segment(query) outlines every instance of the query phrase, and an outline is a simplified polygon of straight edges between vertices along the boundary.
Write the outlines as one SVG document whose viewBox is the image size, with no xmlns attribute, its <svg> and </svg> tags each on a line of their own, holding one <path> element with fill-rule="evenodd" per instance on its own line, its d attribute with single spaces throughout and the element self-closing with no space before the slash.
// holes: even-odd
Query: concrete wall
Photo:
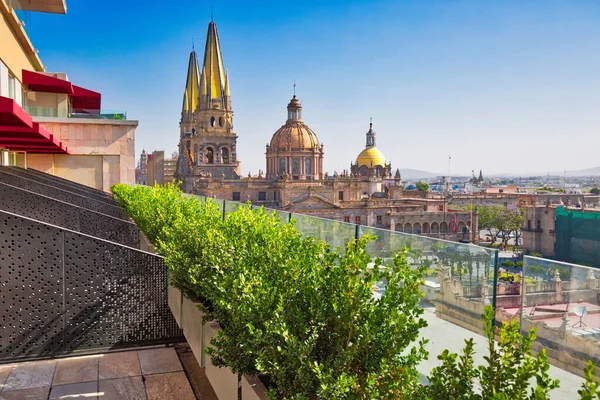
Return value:
<svg viewBox="0 0 600 400">
<path fill-rule="evenodd" d="M 110 191 L 111 186 L 117 183 L 135 183 L 134 146 L 136 121 L 122 121 L 116 120 L 51 118 L 37 117 L 33 119 L 43 124 L 49 131 L 60 139 L 69 149 L 70 155 L 34 154 L 27 154 L 27 167 L 56 175 L 101 190 Z M 18 165 L 23 166 L 24 162 L 23 157 L 19 156 Z"/>
</svg>

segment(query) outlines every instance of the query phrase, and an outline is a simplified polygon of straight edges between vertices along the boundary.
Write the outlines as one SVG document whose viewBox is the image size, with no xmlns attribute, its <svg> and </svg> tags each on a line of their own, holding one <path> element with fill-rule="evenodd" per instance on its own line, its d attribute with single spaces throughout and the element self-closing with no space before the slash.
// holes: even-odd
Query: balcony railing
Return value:
<svg viewBox="0 0 600 400">
<path fill-rule="evenodd" d="M 77 110 L 79 111 L 68 110 L 64 108 L 34 106 L 24 106 L 23 108 L 33 117 L 44 117 L 67 118 L 105 119 L 116 120 L 127 120 L 127 112 L 123 110 Z"/>
</svg>

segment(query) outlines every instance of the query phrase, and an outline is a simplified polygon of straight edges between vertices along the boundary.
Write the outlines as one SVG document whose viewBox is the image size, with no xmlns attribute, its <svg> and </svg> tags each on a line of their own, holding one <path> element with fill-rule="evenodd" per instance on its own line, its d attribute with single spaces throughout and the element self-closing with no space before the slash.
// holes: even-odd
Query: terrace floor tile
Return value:
<svg viewBox="0 0 600 400">
<path fill-rule="evenodd" d="M 54 374 L 56 363 L 56 361 L 52 360 L 50 361 L 42 361 L 28 362 L 15 365 L 11 370 L 5 383 L 2 393 L 9 391 L 45 387 L 50 387 L 52 383 L 52 378 Z"/>
<path fill-rule="evenodd" d="M 129 351 L 127 352 L 123 352 L 106 354 L 99 359 L 99 380 L 139 376 L 141 375 L 141 370 L 140 363 L 137 351 Z"/>
<path fill-rule="evenodd" d="M 168 348 L 163 348 L 143 350 L 139 350 L 138 352 L 141 368 L 143 375 L 158 374 L 178 371 L 182 371 L 183 369 L 178 357 L 174 348 L 170 347 Z"/>
<path fill-rule="evenodd" d="M 99 393 L 101 394 L 101 398 L 113 400 L 146 400 L 146 391 L 140 375 L 135 377 L 129 377 L 104 380 L 99 381 Z"/>
<path fill-rule="evenodd" d="M 49 387 L 44 387 L 40 388 L 27 389 L 10 391 L 5 391 L 0 394 L 0 400 L 47 400 L 50 389 Z"/>
<path fill-rule="evenodd" d="M 148 400 L 195 400 L 196 398 L 184 372 L 172 372 L 174 373 L 169 373 L 150 375 L 146 377 L 146 391 Z"/>
<path fill-rule="evenodd" d="M 51 389 L 48 400 L 69 400 L 73 399 L 90 400 L 98 400 L 98 381 L 93 381 L 91 382 L 87 382 L 53 386 Z"/>
<path fill-rule="evenodd" d="M 12 367 L 12 365 L 0 365 L 0 392 L 1 392 L 8 377 L 11 371 Z"/>
<path fill-rule="evenodd" d="M 56 370 L 54 376 L 53 385 L 63 385 L 75 383 L 94 381 L 98 380 L 98 357 L 92 356 L 83 356 L 85 357 L 80 357 L 58 360 L 56 364 Z"/>
</svg>

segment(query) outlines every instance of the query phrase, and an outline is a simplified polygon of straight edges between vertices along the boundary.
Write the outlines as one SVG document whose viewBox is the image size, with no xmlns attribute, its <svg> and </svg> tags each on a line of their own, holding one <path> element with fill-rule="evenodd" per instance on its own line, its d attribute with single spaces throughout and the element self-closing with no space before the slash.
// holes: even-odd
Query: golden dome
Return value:
<svg viewBox="0 0 600 400">
<path fill-rule="evenodd" d="M 292 121 L 289 121 L 273 134 L 270 144 L 270 150 L 290 150 L 294 151 L 301 150 L 307 150 L 315 148 L 319 148 L 320 145 L 317 136 L 309 127 L 299 120 Z"/>
<path fill-rule="evenodd" d="M 356 163 L 358 167 L 365 165 L 368 167 L 385 166 L 386 161 L 385 157 L 381 151 L 375 147 L 367 147 L 359 154 L 356 160 Z"/>
</svg>

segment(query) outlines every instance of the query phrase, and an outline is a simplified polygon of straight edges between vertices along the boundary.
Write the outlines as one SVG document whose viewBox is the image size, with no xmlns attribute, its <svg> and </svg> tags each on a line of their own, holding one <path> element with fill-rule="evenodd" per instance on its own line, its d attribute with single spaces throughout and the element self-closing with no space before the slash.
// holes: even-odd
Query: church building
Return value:
<svg viewBox="0 0 600 400">
<path fill-rule="evenodd" d="M 246 177 L 241 177 L 236 134 L 233 128 L 233 114 L 228 73 L 224 66 L 216 25 L 212 20 L 209 24 L 204 54 L 201 65 L 194 49 L 190 54 L 180 122 L 179 149 L 175 177 L 182 182 L 182 188 L 185 192 L 222 199 L 252 203 L 282 210 L 409 233 L 445 238 L 449 240 L 473 241 L 471 226 L 477 223 L 477 214 L 449 209 L 445 197 L 422 192 L 404 190 L 399 169 L 393 172 L 391 164 L 376 146 L 376 136 L 372 121 L 366 134 L 366 144 L 348 170 L 328 174 L 324 169 L 325 146 L 304 121 L 302 104 L 295 94 L 288 103 L 285 122 L 273 135 L 266 145 L 265 170 Z"/>
</svg>

